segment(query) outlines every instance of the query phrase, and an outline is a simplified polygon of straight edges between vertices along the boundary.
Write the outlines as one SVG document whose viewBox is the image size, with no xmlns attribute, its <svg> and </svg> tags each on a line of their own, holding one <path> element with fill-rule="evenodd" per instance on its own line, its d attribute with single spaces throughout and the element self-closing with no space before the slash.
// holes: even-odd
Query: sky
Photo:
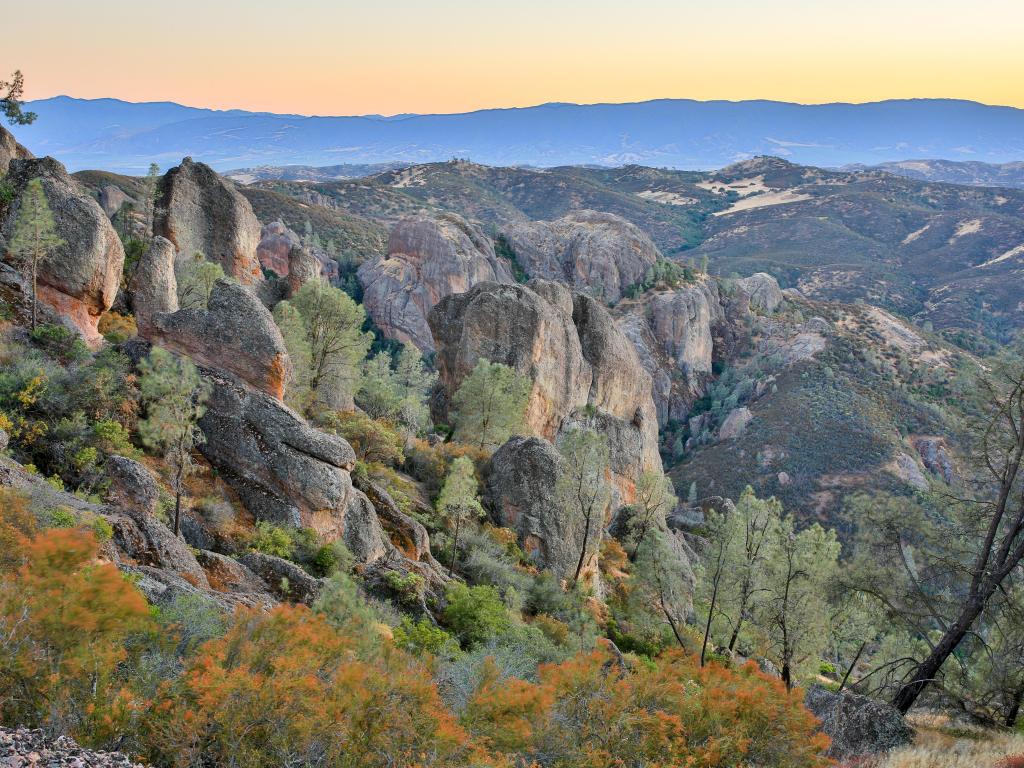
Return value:
<svg viewBox="0 0 1024 768">
<path fill-rule="evenodd" d="M 506 0 L 500 4 L 483 0 L 171 0 L 36 0 L 13 3 L 3 11 L 4 27 L 22 32 L 5 35 L 0 54 L 0 80 L 16 68 L 24 71 L 28 99 L 64 94 L 83 98 L 114 97 L 132 101 L 174 101 L 193 106 L 322 115 L 442 113 L 553 102 L 626 102 L 660 98 L 729 99 L 764 98 L 809 103 L 919 97 L 961 98 L 1024 108 L 1024 0 Z"/>
</svg>

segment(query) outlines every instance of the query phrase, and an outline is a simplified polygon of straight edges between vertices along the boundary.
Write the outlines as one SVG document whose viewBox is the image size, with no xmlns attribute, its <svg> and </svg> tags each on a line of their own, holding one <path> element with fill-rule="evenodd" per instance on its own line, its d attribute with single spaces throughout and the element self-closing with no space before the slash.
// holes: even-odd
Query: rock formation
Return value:
<svg viewBox="0 0 1024 768">
<path fill-rule="evenodd" d="M 115 507 L 132 510 L 138 513 L 151 515 L 155 514 L 159 500 L 159 487 L 156 480 L 146 467 L 134 460 L 123 456 L 109 456 L 104 464 L 105 473 L 110 485 L 107 494 L 107 501 Z"/>
<path fill-rule="evenodd" d="M 642 230 L 617 215 L 587 210 L 574 211 L 555 221 L 518 222 L 509 227 L 505 233 L 520 265 L 530 277 L 562 281 L 607 302 L 617 302 L 630 286 L 643 280 L 649 268 L 654 265 L 659 255 L 656 246 Z"/>
<path fill-rule="evenodd" d="M 124 260 L 124 251 L 118 236 L 100 207 L 67 173 L 62 165 L 51 158 L 14 160 L 10 162 L 8 177 L 14 188 L 15 198 L 4 210 L 0 204 L 0 252 L 7 258 L 4 240 L 9 241 L 13 233 L 25 187 L 34 178 L 40 179 L 55 221 L 58 236 L 64 241 L 40 266 L 38 281 L 38 298 L 68 324 L 78 330 L 89 345 L 97 346 L 103 340 L 97 328 L 100 315 L 111 307 L 117 294 Z"/>
<path fill-rule="evenodd" d="M 571 293 L 562 285 L 546 281 L 532 281 L 528 286 L 482 283 L 465 293 L 444 298 L 431 313 L 429 319 L 437 347 L 436 363 L 443 392 L 436 405 L 441 410 L 481 357 L 507 365 L 533 382 L 526 415 L 529 432 L 554 442 L 560 432 L 584 422 L 607 436 L 621 474 L 616 473 L 615 484 L 623 504 L 632 500 L 633 485 L 642 472 L 662 468 L 657 449 L 657 415 L 651 395 L 651 378 L 644 371 L 630 341 L 619 331 L 607 310 L 591 297 Z"/>
<path fill-rule="evenodd" d="M 584 542 L 584 521 L 558 504 L 555 495 L 555 486 L 561 469 L 562 459 L 556 448 L 548 441 L 538 437 L 513 437 L 495 452 L 490 463 L 484 493 L 484 502 L 498 525 L 515 530 L 523 551 L 538 567 L 550 569 L 559 579 L 573 579 Z M 597 558 L 603 519 L 587 543 L 587 550 L 581 575 L 584 581 L 590 582 L 597 573 Z"/>
<path fill-rule="evenodd" d="M 261 232 L 261 238 L 257 248 L 257 256 L 262 267 L 269 270 L 282 277 L 290 276 L 291 249 L 304 246 L 301 237 L 279 220 L 264 226 Z M 318 264 L 319 275 L 329 282 L 336 282 L 340 276 L 337 262 L 325 251 L 321 248 L 305 246 Z"/>
<path fill-rule="evenodd" d="M 100 190 L 98 198 L 100 204 L 108 218 L 112 218 L 119 212 L 123 205 L 127 203 L 134 204 L 134 200 L 121 189 L 113 184 L 107 184 Z"/>
<path fill-rule="evenodd" d="M 846 762 L 870 757 L 912 743 L 913 731 L 898 711 L 887 703 L 848 691 L 837 694 L 817 686 L 812 686 L 805 695 L 805 705 L 821 722 L 821 728 L 831 739 L 831 745 L 826 754 L 833 759 Z"/>
<path fill-rule="evenodd" d="M 784 298 L 776 279 L 767 273 L 756 273 L 748 277 L 737 280 L 738 284 L 749 297 L 751 308 L 766 313 L 773 313 Z"/>
<path fill-rule="evenodd" d="M 706 281 L 699 284 L 684 286 L 678 289 L 648 292 L 634 300 L 623 301 L 616 308 L 618 326 L 634 345 L 644 368 L 653 378 L 653 395 L 660 425 L 664 426 L 670 419 L 685 419 L 693 400 L 701 396 L 712 372 L 713 348 L 712 324 L 722 312 L 715 282 Z"/>
<path fill-rule="evenodd" d="M 34 155 L 17 142 L 14 137 L 4 126 L 0 125 L 0 176 L 8 171 L 10 161 L 17 160 L 32 159 Z"/>
<path fill-rule="evenodd" d="M 288 267 L 287 278 L 290 296 L 294 296 L 304 284 L 321 276 L 321 264 L 309 249 L 301 245 L 292 245 L 288 255 Z"/>
<path fill-rule="evenodd" d="M 201 365 L 227 370 L 258 390 L 282 400 L 291 364 L 283 340 L 270 312 L 250 291 L 230 281 L 218 279 L 212 291 L 206 308 L 178 310 L 173 247 L 168 240 L 157 236 L 136 269 L 131 286 L 139 336 L 188 356 Z"/>
<path fill-rule="evenodd" d="M 227 181 L 205 164 L 193 162 L 191 158 L 185 158 L 180 165 L 169 170 L 160 181 L 153 233 L 168 238 L 183 258 L 192 258 L 197 251 L 222 266 L 226 274 L 246 285 L 262 281 L 262 274 L 256 252 L 260 239 L 260 225 L 248 201 Z"/>
<path fill-rule="evenodd" d="M 453 213 L 435 218 L 418 217 L 402 219 L 392 229 L 386 255 L 366 262 L 358 269 L 358 278 L 364 290 L 363 305 L 372 319 L 388 338 L 414 343 L 422 352 L 434 351 L 434 341 L 427 323 L 427 314 L 443 297 L 464 292 L 484 280 L 510 284 L 514 281 L 508 264 L 496 255 L 491 241 L 478 229 Z"/>
</svg>

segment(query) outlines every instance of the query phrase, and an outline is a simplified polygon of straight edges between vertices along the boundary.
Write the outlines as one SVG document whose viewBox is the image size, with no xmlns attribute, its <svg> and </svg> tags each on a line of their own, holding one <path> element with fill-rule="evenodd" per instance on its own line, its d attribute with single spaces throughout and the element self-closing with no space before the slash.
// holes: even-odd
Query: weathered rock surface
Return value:
<svg viewBox="0 0 1024 768">
<path fill-rule="evenodd" d="M 660 255 L 656 246 L 642 230 L 617 215 L 580 209 L 554 221 L 516 222 L 505 233 L 520 265 L 530 277 L 562 281 L 580 291 L 586 292 L 604 301 L 617 302 L 630 286 L 641 281 Z"/>
<path fill-rule="evenodd" d="M 179 166 L 169 170 L 160 181 L 154 232 L 170 240 L 182 257 L 191 258 L 200 251 L 207 259 L 219 263 L 228 275 L 247 285 L 262 281 L 262 274 L 256 252 L 260 239 L 260 225 L 249 203 L 234 187 L 231 182 L 221 177 L 208 166 L 186 157 Z"/>
<path fill-rule="evenodd" d="M 123 753 L 86 750 L 68 737 L 50 738 L 40 729 L 12 729 L 0 727 L 0 764 L 7 768 L 27 768 L 31 766 L 50 768 L 146 768 Z"/>
<path fill-rule="evenodd" d="M 159 487 L 156 480 L 147 468 L 135 460 L 121 456 L 109 456 L 105 463 L 105 472 L 110 484 L 107 495 L 108 502 L 121 509 L 130 509 L 143 514 L 151 515 L 155 513 L 159 499 Z"/>
<path fill-rule="evenodd" d="M 274 595 L 280 599 L 310 605 L 318 598 L 324 586 L 325 580 L 313 577 L 296 564 L 278 557 L 253 551 L 247 553 L 239 559 L 242 564 L 266 583 Z"/>
<path fill-rule="evenodd" d="M 185 541 L 177 536 L 165 525 L 150 514 L 126 508 L 105 515 L 113 528 L 113 541 L 121 552 L 135 564 L 150 566 L 178 575 L 197 588 L 208 589 L 209 585 L 205 573 Z"/>
<path fill-rule="evenodd" d="M 218 280 L 213 287 L 206 308 L 178 309 L 173 248 L 167 239 L 158 236 L 140 261 L 131 284 L 139 336 L 190 357 L 197 363 L 229 371 L 254 388 L 278 399 L 282 399 L 291 364 L 281 334 L 271 314 L 252 292 L 228 280 Z"/>
<path fill-rule="evenodd" d="M 312 280 L 318 279 L 321 275 L 321 267 L 320 263 L 310 250 L 301 245 L 291 247 L 288 257 L 289 266 L 287 276 L 287 280 L 289 288 L 289 294 L 293 296 L 300 290 L 303 285 Z"/>
<path fill-rule="evenodd" d="M 741 406 L 730 411 L 723 421 L 719 429 L 719 439 L 724 440 L 731 439 L 739 436 L 753 418 L 751 411 L 745 406 Z"/>
<path fill-rule="evenodd" d="M 199 550 L 195 555 L 198 563 L 202 566 L 211 586 L 221 592 L 245 595 L 270 594 L 269 585 L 246 566 L 234 558 L 213 551 Z"/>
<path fill-rule="evenodd" d="M 111 307 L 116 297 L 124 260 L 124 251 L 118 236 L 100 207 L 67 173 L 62 165 L 52 158 L 11 160 L 8 177 L 15 190 L 15 200 L 0 213 L 0 253 L 8 259 L 6 243 L 12 237 L 24 190 L 30 179 L 39 178 L 54 215 L 57 233 L 64 242 L 41 265 L 38 278 L 38 298 L 72 327 L 76 329 L 90 345 L 97 346 L 103 340 L 97 328 L 100 315 Z"/>
<path fill-rule="evenodd" d="M 260 241 L 257 248 L 257 256 L 261 265 L 282 277 L 288 277 L 290 273 L 290 254 L 294 247 L 305 247 L 317 262 L 320 276 L 329 282 L 336 282 L 340 276 L 337 262 L 322 248 L 304 246 L 300 236 L 279 220 L 266 225 L 262 228 Z"/>
<path fill-rule="evenodd" d="M 367 261 L 358 269 L 358 278 L 364 290 L 363 304 L 372 319 L 388 338 L 415 344 L 422 352 L 431 352 L 436 347 L 427 322 L 428 313 L 443 297 L 464 292 L 485 280 L 511 284 L 513 280 L 509 265 L 496 255 L 491 241 L 478 229 L 457 215 L 446 214 L 437 218 L 418 217 L 402 219 L 392 228 L 386 256 Z"/>
<path fill-rule="evenodd" d="M 98 200 L 104 212 L 109 218 L 113 218 L 121 209 L 123 205 L 127 203 L 134 204 L 134 199 L 124 192 L 121 188 L 109 183 L 100 189 Z"/>
<path fill-rule="evenodd" d="M 748 277 L 736 281 L 742 289 L 749 297 L 751 308 L 763 312 L 769 313 L 774 312 L 782 301 L 784 297 L 776 279 L 767 273 L 756 273 Z"/>
<path fill-rule="evenodd" d="M 944 439 L 940 437 L 922 436 L 913 439 L 912 443 L 917 451 L 926 469 L 933 474 L 941 478 L 946 484 L 953 484 L 958 477 L 953 459 Z"/>
<path fill-rule="evenodd" d="M 694 400 L 702 395 L 712 373 L 713 349 L 712 322 L 721 311 L 717 291 L 706 282 L 669 291 L 649 292 L 634 300 L 623 301 L 616 308 L 617 323 L 636 348 L 641 364 L 653 379 L 653 395 L 660 425 L 664 426 L 671 419 L 679 420 L 686 417 Z"/>
<path fill-rule="evenodd" d="M 556 502 L 555 487 L 561 469 L 562 459 L 557 449 L 549 441 L 535 437 L 513 437 L 496 451 L 490 462 L 484 494 L 484 501 L 496 524 L 515 530 L 522 549 L 538 567 L 550 569 L 559 579 L 573 579 L 584 542 L 584 521 Z M 586 582 L 592 582 L 597 576 L 598 554 L 604 519 L 594 525 L 588 538 L 581 578 Z"/>
<path fill-rule="evenodd" d="M 847 691 L 837 694 L 817 686 L 812 686 L 805 695 L 805 705 L 822 723 L 821 729 L 833 740 L 827 756 L 843 761 L 875 755 L 912 743 L 913 731 L 898 711 L 886 703 Z"/>
<path fill-rule="evenodd" d="M 526 424 L 531 433 L 551 441 L 582 421 L 606 435 L 615 458 L 615 482 L 622 504 L 632 501 L 633 486 L 642 472 L 662 468 L 657 448 L 657 416 L 651 394 L 651 380 L 642 367 L 632 344 L 620 331 L 605 308 L 589 296 L 571 294 L 563 285 L 548 281 L 533 281 L 527 286 L 484 283 L 463 294 L 447 297 L 431 312 L 429 320 L 437 345 L 436 362 L 444 394 L 437 404 L 441 410 L 481 357 L 510 366 L 533 383 L 526 414 Z"/>
<path fill-rule="evenodd" d="M 4 126 L 0 125 L 0 175 L 6 173 L 11 160 L 21 160 L 34 158 L 32 153 L 16 141 L 14 137 Z"/>
<path fill-rule="evenodd" d="M 206 368 L 203 373 L 213 386 L 205 414 L 199 423 L 207 440 L 199 447 L 203 454 L 237 492 L 246 508 L 258 519 L 314 529 L 327 539 L 352 539 L 353 533 L 346 530 L 350 520 L 347 513 L 353 494 L 349 472 L 355 465 L 355 453 L 344 439 L 313 429 L 297 414 L 270 396 L 244 387 L 233 377 Z"/>
</svg>

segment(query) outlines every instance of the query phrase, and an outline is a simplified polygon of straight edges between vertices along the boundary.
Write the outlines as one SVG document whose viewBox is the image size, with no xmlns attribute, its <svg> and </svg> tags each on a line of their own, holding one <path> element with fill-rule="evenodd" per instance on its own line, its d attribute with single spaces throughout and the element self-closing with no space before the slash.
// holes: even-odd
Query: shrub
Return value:
<svg viewBox="0 0 1024 768">
<path fill-rule="evenodd" d="M 324 618 L 304 608 L 280 606 L 268 614 L 257 611 L 240 612 L 224 637 L 205 643 L 193 657 L 181 678 L 167 687 L 154 706 L 143 744 L 153 763 L 169 765 L 243 765 L 249 768 L 275 768 L 282 765 L 391 766 L 462 766 L 476 762 L 467 734 L 444 708 L 428 675 L 400 650 L 384 647 L 372 658 L 358 654 L 348 633 L 336 631 Z"/>
<path fill-rule="evenodd" d="M 452 636 L 426 619 L 415 621 L 406 616 L 402 620 L 400 625 L 394 629 L 393 634 L 394 642 L 396 646 L 417 656 L 425 654 L 437 655 L 450 648 L 455 644 Z"/>
<path fill-rule="evenodd" d="M 493 750 L 523 765 L 539 763 L 567 768 L 618 765 L 699 765 L 720 768 L 761 765 L 777 768 L 815 768 L 831 764 L 822 754 L 830 740 L 817 731 L 818 721 L 804 709 L 800 692 L 788 693 L 782 683 L 757 671 L 752 664 L 735 671 L 712 665 L 701 669 L 694 657 L 673 651 L 656 662 L 625 670 L 608 652 L 596 651 L 559 664 L 541 666 L 538 682 L 502 679 L 493 666 L 485 671 L 462 720 L 465 727 Z"/>
<path fill-rule="evenodd" d="M 403 438 L 395 428 L 385 423 L 376 421 L 361 413 L 355 412 L 333 412 L 323 418 L 323 423 L 350 443 L 359 460 L 368 463 L 396 464 L 403 460 Z"/>
<path fill-rule="evenodd" d="M 32 341 L 52 356 L 66 364 L 83 360 L 89 355 L 88 349 L 77 333 L 62 325 L 56 324 L 44 324 L 38 326 L 31 334 Z"/>
<path fill-rule="evenodd" d="M 134 315 L 125 315 L 112 311 L 101 315 L 98 325 L 99 332 L 104 336 L 105 340 L 112 344 L 119 344 L 137 335 L 137 327 Z"/>
<path fill-rule="evenodd" d="M 293 533 L 288 529 L 266 521 L 257 521 L 255 530 L 249 542 L 249 547 L 258 552 L 283 558 L 290 558 L 294 550 Z"/>
<path fill-rule="evenodd" d="M 489 641 L 508 631 L 511 626 L 511 617 L 496 587 L 482 585 L 471 587 L 461 583 L 452 583 L 446 591 L 447 604 L 443 616 L 444 622 L 459 639 L 463 646 L 469 648 L 475 645 Z"/>
<path fill-rule="evenodd" d="M 0 577 L 0 713 L 4 722 L 68 732 L 89 744 L 103 740 L 114 723 L 122 683 L 117 670 L 128 658 L 125 639 L 152 626 L 145 598 L 110 564 L 95 564 L 99 546 L 92 532 L 76 529 L 53 529 L 23 540 L 22 565 Z"/>
</svg>

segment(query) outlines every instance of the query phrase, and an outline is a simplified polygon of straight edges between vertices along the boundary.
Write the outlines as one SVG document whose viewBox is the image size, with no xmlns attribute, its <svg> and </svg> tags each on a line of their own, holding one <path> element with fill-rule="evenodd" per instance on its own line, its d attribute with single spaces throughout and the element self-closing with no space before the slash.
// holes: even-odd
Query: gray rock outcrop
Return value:
<svg viewBox="0 0 1024 768">
<path fill-rule="evenodd" d="M 121 456 L 109 456 L 105 463 L 104 470 L 110 484 L 107 494 L 107 501 L 116 507 L 130 509 L 142 514 L 153 515 L 156 511 L 160 496 L 159 487 L 156 480 L 147 468 L 135 460 Z"/>
<path fill-rule="evenodd" d="M 199 251 L 208 259 L 221 265 L 226 274 L 247 285 L 261 281 L 262 277 L 257 252 L 261 229 L 250 203 L 236 190 L 231 182 L 221 177 L 208 166 L 185 157 L 179 166 L 169 170 L 160 181 L 153 233 L 169 239 L 183 258 L 191 258 Z"/>
<path fill-rule="evenodd" d="M 61 164 L 52 158 L 11 160 L 7 177 L 16 192 L 13 202 L 0 211 L 0 252 L 6 260 L 8 255 L 4 241 L 10 242 L 20 209 L 22 196 L 29 181 L 39 178 L 54 216 L 58 236 L 64 241 L 41 263 L 38 279 L 38 299 L 77 331 L 90 345 L 97 346 L 103 341 L 97 327 L 100 315 L 112 306 L 118 290 L 124 259 L 124 251 L 118 236 L 97 202 L 71 178 Z"/>
<path fill-rule="evenodd" d="M 562 281 L 576 289 L 608 302 L 618 302 L 631 285 L 641 282 L 659 256 L 656 246 L 642 230 L 617 215 L 587 210 L 578 210 L 554 221 L 517 222 L 506 229 L 505 234 L 521 267 L 530 277 Z"/>
<path fill-rule="evenodd" d="M 634 345 L 644 368 L 652 377 L 654 401 L 657 409 L 659 424 L 663 426 L 671 419 L 680 420 L 686 417 L 694 400 L 702 395 L 712 372 L 714 344 L 712 325 L 722 312 L 715 283 L 703 282 L 671 290 L 649 292 L 635 299 L 622 301 L 615 310 L 619 327 Z"/>
<path fill-rule="evenodd" d="M 198 364 L 229 371 L 254 388 L 282 400 L 291 365 L 281 334 L 271 314 L 253 293 L 234 282 L 223 280 L 216 281 L 205 308 L 178 309 L 173 247 L 168 240 L 158 236 L 140 261 L 130 286 L 140 337 L 192 358 Z"/>
<path fill-rule="evenodd" d="M 307 282 L 320 278 L 321 274 L 321 267 L 320 263 L 310 250 L 301 245 L 290 247 L 288 258 L 288 265 L 287 280 L 289 288 L 289 295 L 294 296 Z"/>
<path fill-rule="evenodd" d="M 496 255 L 491 241 L 477 228 L 455 214 L 446 214 L 435 218 L 419 217 L 402 219 L 394 225 L 390 235 L 386 256 L 374 258 L 360 266 L 357 277 L 364 290 L 363 305 L 378 327 L 390 338 L 414 344 L 423 352 L 431 352 L 436 347 L 427 322 L 428 313 L 443 297 L 464 292 L 485 280 L 512 284 L 513 280 L 509 265 Z"/>
<path fill-rule="evenodd" d="M 873 756 L 912 743 L 913 731 L 898 711 L 886 703 L 847 691 L 836 694 L 818 686 L 812 686 L 805 695 L 805 705 L 822 723 L 821 728 L 832 740 L 831 746 L 826 754 L 833 759 L 844 761 Z"/>
<path fill-rule="evenodd" d="M 118 548 L 133 564 L 149 566 L 180 576 L 197 588 L 206 589 L 210 587 L 205 573 L 186 543 L 152 515 L 129 508 L 125 508 L 105 515 L 113 528 L 113 540 Z"/>
<path fill-rule="evenodd" d="M 740 279 L 736 282 L 749 297 L 751 308 L 766 313 L 771 313 L 775 311 L 784 298 L 777 281 L 774 277 L 766 273 L 756 273 L 748 277 Z"/>
<path fill-rule="evenodd" d="M 240 557 L 241 564 L 267 584 L 271 591 L 278 599 L 312 605 L 322 591 L 325 581 L 312 576 L 294 563 L 272 555 L 251 551 Z"/>
<path fill-rule="evenodd" d="M 589 296 L 571 293 L 564 285 L 548 281 L 532 281 L 528 286 L 483 283 L 463 294 L 446 297 L 432 310 L 429 320 L 437 346 L 436 363 L 444 395 L 436 403 L 441 410 L 481 357 L 509 366 L 533 382 L 525 419 L 530 433 L 551 441 L 581 423 L 606 435 L 613 455 L 613 485 L 620 503 L 631 503 L 635 484 L 642 472 L 662 469 L 657 447 L 657 416 L 651 394 L 651 380 L 642 367 L 632 344 L 620 331 L 605 308 Z M 448 414 L 438 413 L 439 421 Z"/>
<path fill-rule="evenodd" d="M 143 764 L 135 762 L 130 756 L 117 752 L 96 751 L 84 749 L 67 736 L 50 737 L 43 730 L 20 728 L 12 729 L 0 727 L 0 764 L 8 768 L 20 768 L 24 766 L 44 766 L 48 768 L 146 768 Z"/>
<path fill-rule="evenodd" d="M 32 159 L 33 155 L 23 146 L 18 143 L 10 132 L 4 126 L 0 125 L 0 176 L 8 171 L 10 161 L 17 160 Z"/>
<path fill-rule="evenodd" d="M 98 200 L 104 212 L 109 218 L 113 218 L 121 209 L 125 203 L 134 204 L 135 200 L 117 186 L 109 184 L 102 187 L 99 192 Z"/>
</svg>

